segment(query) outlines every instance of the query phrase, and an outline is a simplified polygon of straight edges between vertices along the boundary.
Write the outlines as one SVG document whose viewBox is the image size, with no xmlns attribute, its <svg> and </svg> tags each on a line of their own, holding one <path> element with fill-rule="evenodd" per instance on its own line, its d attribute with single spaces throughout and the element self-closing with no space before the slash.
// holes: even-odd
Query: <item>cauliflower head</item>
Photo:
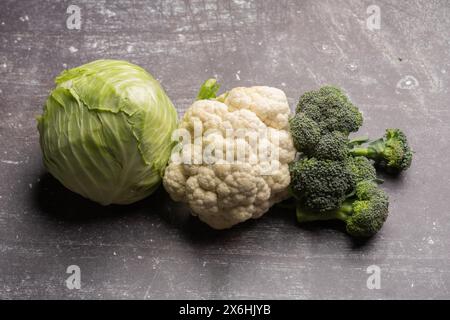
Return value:
<svg viewBox="0 0 450 320">
<path fill-rule="evenodd" d="M 214 100 L 197 100 L 186 112 L 178 127 L 190 134 L 179 150 L 190 151 L 184 161 L 175 161 L 172 157 L 165 171 L 163 185 L 173 200 L 188 203 L 192 214 L 215 229 L 225 229 L 251 218 L 259 218 L 274 204 L 287 198 L 290 179 L 288 164 L 293 161 L 296 153 L 289 130 L 289 119 L 290 109 L 284 92 L 273 87 L 258 86 L 235 88 Z M 264 133 L 257 136 L 257 142 L 241 133 Z M 271 157 L 266 156 L 269 149 Z"/>
</svg>

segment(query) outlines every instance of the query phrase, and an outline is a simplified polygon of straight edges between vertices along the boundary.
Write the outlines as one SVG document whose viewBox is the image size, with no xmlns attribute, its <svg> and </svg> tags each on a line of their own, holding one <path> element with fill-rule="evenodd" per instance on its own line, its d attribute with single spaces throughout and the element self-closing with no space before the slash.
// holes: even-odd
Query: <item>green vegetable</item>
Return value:
<svg viewBox="0 0 450 320">
<path fill-rule="evenodd" d="M 357 107 L 353 105 L 343 92 L 338 88 L 330 86 L 325 86 L 316 91 L 309 91 L 302 95 L 299 101 L 296 109 L 296 113 L 302 113 L 311 119 L 315 121 L 321 130 L 332 131 L 338 131 L 348 133 L 357 131 L 362 124 L 363 118 Z"/>
<path fill-rule="evenodd" d="M 290 127 L 290 131 L 293 139 L 294 145 L 296 149 L 305 153 L 311 153 L 314 149 L 317 144 L 320 140 L 321 136 L 321 130 L 317 123 L 303 113 L 300 112 L 295 114 L 289 121 Z"/>
<path fill-rule="evenodd" d="M 296 199 L 305 207 L 310 210 L 321 212 L 337 209 L 345 199 L 348 193 L 352 192 L 355 183 L 352 171 L 345 161 L 319 160 L 315 158 L 304 158 L 292 163 L 290 167 L 291 181 L 291 191 Z"/>
<path fill-rule="evenodd" d="M 348 139 L 348 135 L 337 131 L 327 132 L 321 136 L 320 140 L 310 154 L 314 157 L 319 159 L 342 160 L 346 159 L 349 154 Z"/>
<path fill-rule="evenodd" d="M 381 181 L 377 178 L 373 161 L 367 158 L 373 158 L 377 164 L 382 163 L 382 159 L 386 159 L 388 154 L 392 157 L 399 145 L 398 141 L 406 142 L 406 139 L 388 139 L 370 144 L 378 152 L 375 158 L 373 151 L 367 152 L 361 146 L 369 139 L 365 137 L 349 140 L 349 133 L 357 131 L 362 124 L 363 119 L 361 114 L 340 89 L 333 87 L 327 86 L 315 91 L 307 92 L 300 98 L 296 113 L 290 120 L 290 130 L 296 148 L 300 155 L 297 160 L 290 165 L 291 184 L 290 191 L 293 196 L 297 209 L 297 220 L 301 223 L 311 221 L 337 219 L 345 221 L 347 233 L 356 237 L 367 237 L 376 233 L 381 227 L 386 219 L 388 212 L 388 197 L 376 184 Z M 384 157 L 379 156 L 381 148 Z"/>
<path fill-rule="evenodd" d="M 348 165 L 353 176 L 354 181 L 357 183 L 367 180 L 374 181 L 382 181 L 377 178 L 375 169 L 371 161 L 364 157 L 347 157 L 346 161 Z"/>
<path fill-rule="evenodd" d="M 321 159 L 340 160 L 344 160 L 347 156 L 349 152 L 349 142 L 348 137 L 349 133 L 357 130 L 362 125 L 363 119 L 361 114 L 357 108 L 353 105 L 341 90 L 335 87 L 326 86 L 316 91 L 306 92 L 300 99 L 296 110 L 296 114 L 290 119 L 290 128 L 294 143 L 297 150 L 308 156 L 315 157 Z"/>
<path fill-rule="evenodd" d="M 219 91 L 220 87 L 220 86 L 215 78 L 211 78 L 207 80 L 202 84 L 202 85 L 197 96 L 197 100 L 211 99 L 215 99 L 218 91 Z"/>
<path fill-rule="evenodd" d="M 135 65 L 124 61 L 110 60 L 98 60 L 64 72 L 56 78 L 56 88 L 51 92 L 45 105 L 43 115 L 37 118 L 44 164 L 51 174 L 69 189 L 103 205 L 132 203 L 149 196 L 158 186 L 172 149 L 171 135 L 177 124 L 177 114 L 173 105 L 157 81 L 143 69 Z"/>
<path fill-rule="evenodd" d="M 356 237 L 369 237 L 374 235 L 380 230 L 388 216 L 388 210 L 389 202 L 387 194 L 378 187 L 376 183 L 369 181 L 364 181 L 357 184 L 355 195 L 347 199 L 338 209 L 322 213 L 313 212 L 305 210 L 297 206 L 297 219 L 300 223 L 313 221 L 338 219 L 346 222 L 346 230 L 349 235 Z"/>
<path fill-rule="evenodd" d="M 365 147 L 356 146 L 351 150 L 351 154 L 357 156 L 364 156 L 368 158 L 373 159 L 378 166 L 385 169 L 387 171 L 393 173 L 399 173 L 406 170 L 410 167 L 412 160 L 412 151 L 409 145 L 405 134 L 399 129 L 387 129 L 385 135 L 381 138 L 371 142 Z"/>
</svg>

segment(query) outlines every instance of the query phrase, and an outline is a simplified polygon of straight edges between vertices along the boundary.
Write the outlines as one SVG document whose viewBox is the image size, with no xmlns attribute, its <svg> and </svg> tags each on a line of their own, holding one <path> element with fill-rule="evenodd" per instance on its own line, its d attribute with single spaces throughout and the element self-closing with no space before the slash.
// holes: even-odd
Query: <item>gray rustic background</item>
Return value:
<svg viewBox="0 0 450 320">
<path fill-rule="evenodd" d="M 0 298 L 162 299 L 167 298 L 285 298 L 289 299 L 338 298 L 369 299 L 450 298 L 450 223 L 449 218 L 450 174 L 449 147 L 450 1 L 396 1 L 392 0 L 354 1 L 235 0 L 161 1 L 126 0 L 120 1 L 79 0 L 69 1 L 2 1 L 0 5 Z M 407 133 L 416 152 L 412 169 L 398 179 L 387 178 L 384 187 L 391 195 L 391 214 L 382 231 L 367 243 L 355 242 L 343 232 L 340 224 L 303 227 L 297 226 L 293 213 L 274 209 L 261 219 L 240 225 L 228 231 L 214 232 L 195 219 L 187 217 L 183 207 L 172 204 L 162 190 L 146 200 L 128 207 L 100 207 L 71 193 L 46 173 L 42 165 L 35 118 L 40 113 L 55 76 L 61 71 L 98 58 L 116 58 L 129 60 L 146 68 L 161 82 L 181 114 L 192 103 L 201 82 L 215 75 L 226 89 L 236 86 L 269 85 L 284 89 L 292 106 L 303 92 L 329 83 L 343 87 L 364 113 L 366 121 L 361 132 L 376 136 L 381 135 L 385 127 L 401 127 Z M 66 268 L 73 264 L 81 267 L 81 290 L 70 290 L 65 286 Z M 71 3 L 81 7 L 81 31 L 66 28 L 67 8 Z M 369 290 L 366 284 L 370 264 L 381 267 L 381 290 Z M 366 23 L 368 5 L 380 6 L 381 28 L 370 31 Z"/>
</svg>

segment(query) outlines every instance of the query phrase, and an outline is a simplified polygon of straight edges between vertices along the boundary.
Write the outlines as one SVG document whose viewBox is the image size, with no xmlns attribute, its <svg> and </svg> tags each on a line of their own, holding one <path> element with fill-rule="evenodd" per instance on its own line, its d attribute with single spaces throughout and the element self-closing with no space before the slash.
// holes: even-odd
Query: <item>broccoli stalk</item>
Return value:
<svg viewBox="0 0 450 320">
<path fill-rule="evenodd" d="M 357 146 L 350 150 L 350 153 L 354 156 L 362 156 L 374 160 L 375 164 L 389 172 L 394 173 L 399 173 L 406 170 L 410 167 L 412 160 L 412 151 L 409 145 L 405 134 L 399 129 L 387 129 L 385 134 L 383 137 L 373 141 L 368 144 L 367 147 Z"/>
<path fill-rule="evenodd" d="M 357 184 L 355 194 L 344 201 L 338 209 L 320 213 L 306 210 L 301 207 L 297 207 L 297 221 L 300 223 L 324 220 L 340 220 L 346 222 L 346 230 L 349 235 L 356 237 L 370 237 L 377 233 L 381 228 L 388 216 L 388 207 L 389 203 L 387 194 L 382 189 L 378 188 L 377 184 L 371 181 L 364 181 Z"/>
<path fill-rule="evenodd" d="M 321 213 L 314 212 L 306 210 L 300 206 L 297 206 L 296 213 L 298 223 L 314 222 L 315 221 L 338 220 L 346 221 L 352 212 L 352 207 L 350 203 L 344 202 L 338 210 L 329 211 Z"/>
</svg>

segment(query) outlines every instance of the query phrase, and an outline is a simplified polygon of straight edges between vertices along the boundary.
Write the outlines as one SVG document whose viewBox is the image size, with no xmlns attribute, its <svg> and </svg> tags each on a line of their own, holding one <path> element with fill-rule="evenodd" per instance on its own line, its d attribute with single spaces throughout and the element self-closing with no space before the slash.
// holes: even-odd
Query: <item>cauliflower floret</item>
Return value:
<svg viewBox="0 0 450 320">
<path fill-rule="evenodd" d="M 290 110 L 285 93 L 281 90 L 276 88 L 264 86 L 257 86 L 253 87 L 238 87 L 231 90 L 225 98 L 225 104 L 229 106 L 230 111 L 242 109 L 247 109 L 255 113 L 267 126 L 279 129 L 287 129 Z"/>
<path fill-rule="evenodd" d="M 163 181 L 164 187 L 174 200 L 187 203 L 195 216 L 215 229 L 225 229 L 251 218 L 259 218 L 274 204 L 287 198 L 290 179 L 288 164 L 295 158 L 295 151 L 288 127 L 288 119 L 290 111 L 285 94 L 279 89 L 267 87 L 233 88 L 221 102 L 214 100 L 198 100 L 188 109 L 178 127 L 188 131 L 192 139 L 183 146 L 183 150 L 191 150 L 192 154 L 185 159 L 192 160 L 196 157 L 201 157 L 212 144 L 216 147 L 215 154 L 223 155 L 224 159 L 213 163 L 178 163 L 171 159 L 166 169 Z M 275 151 L 276 158 L 263 158 L 261 150 Z M 257 143 L 248 136 L 239 136 L 240 133 L 255 133 Z M 194 138 L 203 137 L 201 144 Z M 244 160 L 238 156 L 244 154 Z M 227 157 L 231 151 L 231 158 Z"/>
</svg>

